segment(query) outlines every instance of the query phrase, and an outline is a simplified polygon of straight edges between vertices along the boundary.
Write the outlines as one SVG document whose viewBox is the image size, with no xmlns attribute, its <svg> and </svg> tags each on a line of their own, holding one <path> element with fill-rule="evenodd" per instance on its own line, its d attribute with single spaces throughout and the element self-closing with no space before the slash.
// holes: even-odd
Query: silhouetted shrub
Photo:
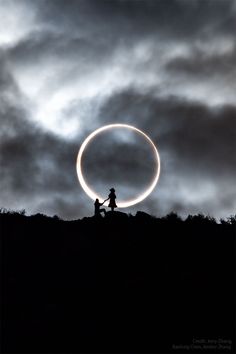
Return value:
<svg viewBox="0 0 236 354">
<path fill-rule="evenodd" d="M 236 215 L 231 215 L 231 216 L 227 218 L 229 224 L 230 223 L 232 225 L 236 225 Z"/>
<path fill-rule="evenodd" d="M 174 212 L 172 212 L 170 213 L 164 217 L 162 218 L 166 221 L 172 223 L 177 223 L 182 222 L 182 220 L 180 216 L 178 216 L 178 214 Z"/>
<path fill-rule="evenodd" d="M 188 223 L 199 225 L 214 224 L 216 224 L 216 222 L 215 218 L 208 215 L 206 216 L 202 214 L 197 214 L 199 215 L 190 215 L 186 218 L 185 222 Z"/>
</svg>

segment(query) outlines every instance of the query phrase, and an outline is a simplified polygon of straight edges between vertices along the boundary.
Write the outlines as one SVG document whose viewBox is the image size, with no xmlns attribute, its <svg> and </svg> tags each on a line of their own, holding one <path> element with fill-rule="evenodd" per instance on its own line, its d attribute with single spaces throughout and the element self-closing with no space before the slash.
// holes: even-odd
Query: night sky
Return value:
<svg viewBox="0 0 236 354">
<path fill-rule="evenodd" d="M 93 130 L 110 123 L 124 123 L 136 126 L 150 136 L 157 146 L 161 159 L 161 175 L 157 186 L 151 195 L 141 203 L 121 211 L 135 213 L 138 209 L 157 216 L 174 211 L 185 217 L 189 213 L 205 213 L 219 218 L 235 214 L 236 200 L 236 1 L 224 0 L 103 1 L 43 0 L 0 0 L 0 206 L 16 210 L 26 209 L 27 214 L 42 213 L 70 219 L 93 215 L 93 202 L 80 187 L 76 172 L 76 158 L 81 143 Z M 111 186 L 116 188 L 118 198 L 134 195 L 148 184 L 153 173 L 150 153 L 140 137 L 134 136 L 130 139 L 125 131 L 120 140 L 113 134 L 106 134 L 89 147 L 84 165 L 89 183 L 103 192 L 105 198 Z"/>
</svg>

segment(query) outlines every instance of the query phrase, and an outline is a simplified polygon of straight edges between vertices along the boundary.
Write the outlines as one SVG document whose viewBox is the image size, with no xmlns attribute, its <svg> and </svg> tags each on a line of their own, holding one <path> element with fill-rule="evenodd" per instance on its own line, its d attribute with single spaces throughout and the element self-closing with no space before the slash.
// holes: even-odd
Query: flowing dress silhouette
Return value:
<svg viewBox="0 0 236 354">
<path fill-rule="evenodd" d="M 109 203 L 108 207 L 112 208 L 111 209 L 111 211 L 114 211 L 114 208 L 118 208 L 117 207 L 115 200 L 116 198 L 115 189 L 113 188 L 110 189 L 110 195 L 109 193 L 108 199 L 110 200 Z"/>
</svg>

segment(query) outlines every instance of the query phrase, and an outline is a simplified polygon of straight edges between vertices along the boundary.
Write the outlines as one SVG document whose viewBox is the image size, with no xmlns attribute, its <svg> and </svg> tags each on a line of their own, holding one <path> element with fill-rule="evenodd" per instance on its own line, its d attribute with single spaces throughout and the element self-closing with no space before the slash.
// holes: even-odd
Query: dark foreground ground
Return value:
<svg viewBox="0 0 236 354">
<path fill-rule="evenodd" d="M 39 215 L 28 217 L 21 214 L 0 214 L 1 250 L 1 283 L 2 287 L 1 328 L 2 339 L 1 348 L 3 353 L 101 352 L 190 353 L 235 353 L 235 219 L 223 224 L 216 224 L 213 220 L 199 216 L 182 221 L 174 214 L 159 220 L 141 212 L 134 216 L 118 213 L 100 219 L 90 218 L 68 222 Z"/>
</svg>

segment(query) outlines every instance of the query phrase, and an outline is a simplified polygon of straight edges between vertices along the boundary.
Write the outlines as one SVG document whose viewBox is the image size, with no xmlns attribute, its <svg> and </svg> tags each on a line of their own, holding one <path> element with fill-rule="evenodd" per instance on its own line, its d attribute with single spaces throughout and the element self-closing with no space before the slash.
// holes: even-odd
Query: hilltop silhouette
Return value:
<svg viewBox="0 0 236 354">
<path fill-rule="evenodd" d="M 0 227 L 2 263 L 2 352 L 6 353 L 65 352 L 69 353 L 90 352 L 116 352 L 189 353 L 204 352 L 233 353 L 235 349 L 235 244 L 236 218 L 233 216 L 218 223 L 212 218 L 201 215 L 189 216 L 183 221 L 175 212 L 161 218 L 157 218 L 140 211 L 134 216 L 119 212 L 107 212 L 105 216 L 97 216 L 71 221 L 64 221 L 56 216 L 50 217 L 40 214 L 29 216 L 19 213 L 3 211 L 0 215 Z M 197 340 L 217 340 L 217 348 L 196 349 Z M 196 345 L 184 350 L 181 345 Z"/>
</svg>

